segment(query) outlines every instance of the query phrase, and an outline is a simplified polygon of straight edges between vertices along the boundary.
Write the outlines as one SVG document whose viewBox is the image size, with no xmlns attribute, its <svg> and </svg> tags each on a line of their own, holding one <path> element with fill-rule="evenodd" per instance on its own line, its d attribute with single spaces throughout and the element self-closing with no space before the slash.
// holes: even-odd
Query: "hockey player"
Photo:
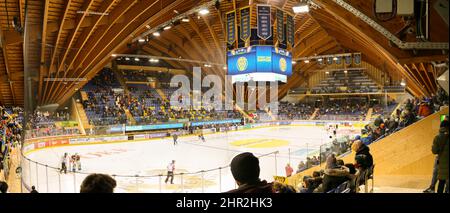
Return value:
<svg viewBox="0 0 450 213">
<path fill-rule="evenodd" d="M 178 141 L 177 143 L 178 135 L 174 133 L 173 136 L 174 145 L 177 145 Z"/>
<path fill-rule="evenodd" d="M 174 173 L 175 167 L 175 160 L 171 160 L 173 161 L 167 166 L 167 176 L 165 180 L 165 183 L 167 183 L 169 179 L 170 178 L 171 178 L 170 183 L 173 184 Z"/>
<path fill-rule="evenodd" d="M 200 133 L 199 138 L 203 141 L 201 142 L 206 142 L 204 137 L 203 133 Z"/>
<path fill-rule="evenodd" d="M 77 166 L 78 171 L 82 170 L 81 169 L 80 155 L 77 153 L 75 155 L 75 162 Z"/>
<path fill-rule="evenodd" d="M 75 154 L 71 156 L 70 161 L 70 167 L 72 168 L 70 168 L 72 172 L 75 172 L 76 170 L 76 154 Z"/>
<path fill-rule="evenodd" d="M 65 152 L 61 159 L 61 166 L 60 173 L 62 173 L 64 171 L 65 174 L 67 174 L 67 168 L 68 158 L 68 154 L 66 153 Z"/>
</svg>

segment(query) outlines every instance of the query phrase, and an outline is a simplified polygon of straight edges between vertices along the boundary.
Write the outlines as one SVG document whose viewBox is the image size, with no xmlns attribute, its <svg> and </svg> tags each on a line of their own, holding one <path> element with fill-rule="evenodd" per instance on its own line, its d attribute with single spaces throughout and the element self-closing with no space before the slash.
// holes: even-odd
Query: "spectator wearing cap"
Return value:
<svg viewBox="0 0 450 213">
<path fill-rule="evenodd" d="M 259 177 L 260 173 L 259 160 L 252 153 L 246 152 L 238 155 L 233 158 L 230 165 L 232 174 L 239 188 L 228 191 L 228 193 L 273 193 L 273 183 L 268 183 L 265 180 L 261 181 Z"/>
<path fill-rule="evenodd" d="M 438 155 L 438 171 L 437 178 L 439 181 L 438 186 L 437 193 L 443 193 L 445 188 L 445 192 L 448 193 L 448 189 L 449 163 L 448 164 L 449 158 L 449 121 L 444 119 L 441 123 L 438 135 L 434 137 L 432 148 L 432 153 Z"/>
</svg>

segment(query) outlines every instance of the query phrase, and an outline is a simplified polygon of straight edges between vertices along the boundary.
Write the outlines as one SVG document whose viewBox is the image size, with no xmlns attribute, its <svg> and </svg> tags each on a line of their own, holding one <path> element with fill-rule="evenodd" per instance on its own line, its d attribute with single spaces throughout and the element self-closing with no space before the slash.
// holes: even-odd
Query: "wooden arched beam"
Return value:
<svg viewBox="0 0 450 213">
<path fill-rule="evenodd" d="M 76 51 L 69 54 L 68 58 L 70 61 L 68 68 L 73 73 L 73 65 L 79 65 L 81 58 L 85 57 L 89 54 L 108 31 L 119 19 L 124 14 L 138 1 L 135 0 L 124 0 L 123 4 L 117 5 L 112 12 L 111 11 L 107 19 L 110 21 L 110 25 L 105 25 L 95 28 L 106 16 L 96 16 L 91 27 L 83 30 L 83 33 L 79 37 L 75 46 Z M 113 4 L 115 0 L 110 0 L 103 3 L 99 11 L 105 12 L 109 10 Z M 60 82 L 54 91 L 44 91 L 53 94 L 50 96 L 55 96 L 53 92 L 59 90 L 62 85 Z M 46 99 L 43 100 L 46 101 Z"/>
<path fill-rule="evenodd" d="M 335 4 L 321 0 L 317 2 L 323 8 L 320 10 L 314 10 L 310 12 L 321 24 L 327 31 L 331 35 L 335 35 L 336 39 L 345 46 L 357 46 L 366 57 L 372 57 L 381 58 L 377 61 L 384 61 L 389 70 L 401 73 L 409 81 L 413 80 L 406 75 L 406 70 L 401 65 L 397 63 L 396 59 L 393 54 L 398 56 L 407 54 L 403 51 L 397 52 L 395 48 L 387 47 L 389 50 L 388 52 L 386 48 L 377 42 L 384 37 L 379 35 L 379 33 L 370 33 L 374 30 L 370 27 L 367 27 L 367 24 L 362 23 L 358 18 L 351 14 L 347 13 L 343 10 L 338 10 L 329 5 L 335 5 Z M 417 96 L 421 96 L 426 95 L 422 87 L 418 84 L 408 84 L 407 87 L 411 87 L 409 91 L 412 91 L 412 95 Z M 353 43 L 349 43 L 348 39 L 345 39 L 339 36 L 351 34 Z M 372 64 L 381 69 L 381 64 Z M 333 34 L 332 31 L 339 32 Z M 374 62 L 378 60 L 370 60 Z M 338 5 L 337 8 L 341 8 Z M 375 35 L 375 38 L 371 37 Z"/>
<path fill-rule="evenodd" d="M 42 34 L 41 38 L 42 38 L 41 44 L 40 61 L 39 81 L 38 92 L 38 98 L 39 102 L 42 101 L 42 92 L 43 80 L 44 72 L 48 72 L 47 69 L 48 69 L 45 65 L 45 57 L 46 41 L 47 25 L 49 4 L 50 0 L 45 0 L 44 4 L 43 13 L 43 21 Z M 18 0 L 19 2 L 22 0 Z M 22 18 L 22 13 L 21 16 Z"/>
<path fill-rule="evenodd" d="M 215 48 L 218 53 L 217 55 L 220 56 L 219 59 L 219 63 L 225 63 L 225 57 L 223 51 L 225 51 L 225 48 L 222 48 L 221 43 L 217 37 L 216 33 L 209 22 L 209 20 L 204 16 L 202 16 L 202 19 L 206 25 L 208 29 L 208 31 L 211 36 L 212 37 L 216 48 Z"/>
<path fill-rule="evenodd" d="M 141 24 L 137 22 L 138 18 L 151 8 L 155 10 L 156 2 L 144 1 L 133 5 L 130 10 L 125 13 L 119 12 L 117 16 L 116 20 L 123 14 L 124 17 L 130 17 L 127 22 L 118 23 L 109 25 L 107 30 L 98 34 L 101 39 L 94 39 L 95 43 L 86 53 L 79 56 L 80 62 L 75 61 L 75 66 L 71 73 L 72 77 L 76 78 L 80 78 L 88 72 L 90 71 L 90 66 L 97 62 L 100 57 L 104 56 L 105 51 L 108 47 L 109 49 L 114 48 L 113 43 L 118 41 L 116 39 L 120 38 L 124 39 L 130 35 L 132 31 Z M 69 87 L 73 87 L 73 82 L 69 83 Z M 155 13 L 148 13 L 148 16 Z M 58 97 L 60 95 L 55 95 Z M 59 94 L 62 92 L 61 90 Z"/>
<path fill-rule="evenodd" d="M 150 47 L 173 58 L 178 58 L 179 53 L 175 54 L 175 52 L 173 51 L 169 51 L 169 49 L 167 49 L 168 44 L 160 40 L 157 42 L 153 40 L 150 40 L 146 46 L 149 47 Z M 188 70 L 189 70 L 189 66 L 185 63 L 180 62 L 177 62 L 183 69 Z M 161 43 L 165 45 L 166 46 L 162 46 Z"/>
<path fill-rule="evenodd" d="M 310 12 L 320 23 L 326 30 L 330 35 L 335 35 L 336 39 L 342 44 L 347 47 L 351 46 L 355 49 L 359 50 L 368 57 L 378 57 L 383 59 L 377 61 L 385 61 L 390 70 L 395 70 L 405 76 L 406 72 L 402 66 L 396 62 L 395 58 L 387 51 L 377 43 L 367 36 L 357 27 L 350 23 L 344 18 L 335 13 L 329 9 L 325 8 L 319 10 L 314 10 Z M 417 84 L 409 85 L 414 93 L 412 95 L 419 96 L 424 95 L 423 90 Z M 348 38 L 341 38 L 338 36 L 346 35 L 351 33 L 352 37 L 350 44 Z M 374 66 L 380 68 L 380 63 Z"/>
<path fill-rule="evenodd" d="M 50 75 L 54 61 L 56 57 L 56 53 L 58 52 L 58 46 L 60 42 L 61 36 L 61 32 L 62 34 L 64 24 L 66 20 L 66 17 L 70 7 L 70 4 L 72 0 L 68 0 L 65 4 L 65 9 L 62 16 L 59 20 L 60 20 L 59 27 L 56 40 L 54 44 L 54 47 L 53 54 L 51 54 L 50 62 L 50 66 L 48 69 L 49 72 L 48 72 L 47 76 L 50 77 Z M 48 88 L 49 81 L 46 81 L 45 86 L 45 91 L 47 91 L 47 86 Z M 47 93 L 44 93 L 43 101 L 44 99 L 44 102 L 47 97 L 48 96 Z"/>
<path fill-rule="evenodd" d="M 212 52 L 213 48 L 208 45 L 208 40 L 204 37 L 202 32 L 200 30 L 196 22 L 195 23 L 195 18 L 192 18 L 191 16 L 189 23 L 192 28 L 197 34 L 200 37 L 201 41 L 207 50 L 207 51 L 209 54 L 209 58 L 212 59 L 216 59 L 214 52 Z"/>
<path fill-rule="evenodd" d="M 145 28 L 148 23 L 152 23 L 157 20 L 161 21 L 160 16 L 169 12 L 182 3 L 184 2 L 180 0 L 177 0 L 169 2 L 161 2 L 163 8 L 162 10 L 157 8 L 150 7 L 151 4 L 147 1 L 140 2 L 133 7 L 128 13 L 125 17 L 131 17 L 127 23 L 122 26 L 116 26 L 111 30 L 107 33 L 112 36 L 111 41 L 106 43 L 104 48 L 98 48 L 98 54 L 94 57 L 92 57 L 92 61 L 96 61 L 95 65 L 93 62 L 86 64 L 81 65 L 84 68 L 74 72 L 74 75 L 79 77 L 85 75 L 89 76 L 91 73 L 95 73 L 103 67 L 110 59 L 110 55 L 116 52 L 124 47 L 127 42 L 129 42 L 129 39 L 124 39 L 131 35 L 135 35 L 140 31 Z M 69 98 L 71 94 L 66 94 L 57 101 L 62 102 Z M 188 4 L 193 4 L 193 2 L 189 0 Z M 117 28 L 120 28 L 119 32 L 116 32 Z"/>
<path fill-rule="evenodd" d="M 86 12 L 84 13 L 78 13 L 75 19 L 76 26 L 75 27 L 70 33 L 68 37 L 67 38 L 66 45 L 63 49 L 64 53 L 63 54 L 62 59 L 58 60 L 60 63 L 58 67 L 58 65 L 54 67 L 56 71 L 56 76 L 60 77 L 59 76 L 59 74 L 60 70 L 65 67 L 63 67 L 65 63 L 64 63 L 67 56 L 67 53 L 71 51 L 70 47 L 71 48 L 75 38 L 75 36 L 80 28 L 81 25 L 83 21 L 87 14 Z M 94 0 L 88 0 L 86 1 L 85 1 L 81 9 L 81 11 L 89 11 L 89 9 L 92 5 L 94 2 Z M 52 91 L 55 84 L 52 80 L 50 88 L 50 91 Z M 63 78 L 64 76 L 65 78 L 68 70 L 64 70 Z M 52 69 L 53 67 L 49 67 Z"/>
<path fill-rule="evenodd" d="M 188 39 L 189 43 L 193 46 L 195 50 L 201 54 L 205 60 L 206 61 L 208 61 L 208 51 L 205 51 L 205 49 L 201 47 L 197 41 L 190 35 L 189 34 L 183 26 L 179 26 L 181 27 L 177 27 L 176 30 L 181 33 L 181 34 L 184 38 Z M 213 67 L 211 70 L 216 74 L 219 74 L 220 72 L 221 71 Z M 196 32 L 195 33 L 196 35 Z"/>
<path fill-rule="evenodd" d="M 147 46 L 143 46 L 141 50 L 148 54 L 154 55 L 169 56 L 162 52 L 154 49 L 154 48 Z M 174 68 L 179 68 L 183 67 L 180 63 L 173 61 L 169 60 L 165 61 L 165 62 Z"/>
</svg>

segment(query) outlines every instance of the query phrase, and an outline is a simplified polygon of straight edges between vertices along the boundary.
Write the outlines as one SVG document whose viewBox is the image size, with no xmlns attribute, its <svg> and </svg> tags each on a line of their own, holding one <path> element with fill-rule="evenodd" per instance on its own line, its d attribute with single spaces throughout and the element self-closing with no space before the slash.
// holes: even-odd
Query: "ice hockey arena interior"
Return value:
<svg viewBox="0 0 450 213">
<path fill-rule="evenodd" d="M 448 193 L 449 116 L 449 0 L 0 0 L 0 110 L 2 119 L 0 125 L 0 193 L 78 193 L 103 192 L 128 193 Z"/>
</svg>

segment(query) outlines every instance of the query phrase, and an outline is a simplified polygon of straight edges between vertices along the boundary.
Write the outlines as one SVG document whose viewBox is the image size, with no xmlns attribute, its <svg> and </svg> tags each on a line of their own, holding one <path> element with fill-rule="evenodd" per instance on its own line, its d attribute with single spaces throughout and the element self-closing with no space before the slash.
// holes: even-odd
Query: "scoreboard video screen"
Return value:
<svg viewBox="0 0 450 213">
<path fill-rule="evenodd" d="M 287 82 L 287 77 L 292 75 L 292 58 L 291 53 L 283 49 L 277 48 L 270 46 L 251 46 L 244 48 L 236 49 L 228 52 L 227 56 L 228 68 L 228 75 L 232 75 L 232 83 L 238 82 L 259 81 L 267 81 L 265 82 L 276 81 Z"/>
</svg>

